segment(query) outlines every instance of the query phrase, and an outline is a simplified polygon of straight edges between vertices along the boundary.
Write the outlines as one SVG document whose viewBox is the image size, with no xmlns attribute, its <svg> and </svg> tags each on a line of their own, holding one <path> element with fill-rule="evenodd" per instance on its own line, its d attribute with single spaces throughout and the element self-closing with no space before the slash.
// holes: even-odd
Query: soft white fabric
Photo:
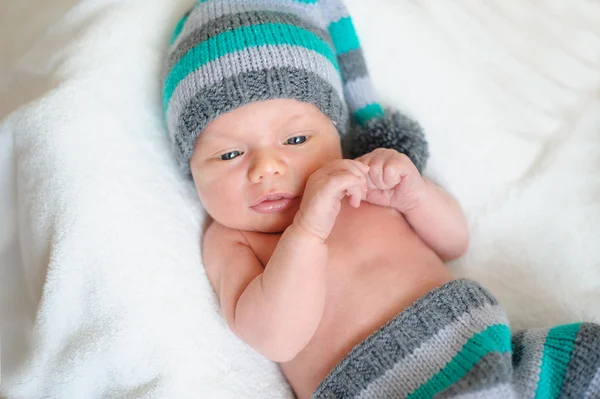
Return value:
<svg viewBox="0 0 600 399">
<path fill-rule="evenodd" d="M 264 398 L 292 396 L 276 366 L 247 348 L 227 330 L 201 264 L 199 245 L 202 214 L 192 186 L 178 175 L 169 151 L 160 108 L 160 68 L 170 31 L 191 1 L 98 0 L 40 2 L 5 0 L 0 19 L 0 167 L 0 323 L 2 327 L 2 395 L 15 398 L 50 397 Z M 417 118 L 427 130 L 432 156 L 427 173 L 454 193 L 465 207 L 472 233 L 469 254 L 451 266 L 456 274 L 478 280 L 499 297 L 515 327 L 546 325 L 581 320 L 600 321 L 600 178 L 600 3 L 591 1 L 455 1 L 347 0 L 362 40 L 374 82 L 384 102 L 399 106 Z"/>
</svg>

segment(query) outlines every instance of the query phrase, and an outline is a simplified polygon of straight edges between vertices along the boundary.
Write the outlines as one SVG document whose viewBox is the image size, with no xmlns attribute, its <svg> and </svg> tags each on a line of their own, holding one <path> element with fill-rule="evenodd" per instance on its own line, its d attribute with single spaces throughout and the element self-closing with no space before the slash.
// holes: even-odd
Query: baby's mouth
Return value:
<svg viewBox="0 0 600 399">
<path fill-rule="evenodd" d="M 251 206 L 252 209 L 259 213 L 271 213 L 278 212 L 284 210 L 288 208 L 299 198 L 287 193 L 277 193 L 268 195 L 262 197 Z"/>
</svg>

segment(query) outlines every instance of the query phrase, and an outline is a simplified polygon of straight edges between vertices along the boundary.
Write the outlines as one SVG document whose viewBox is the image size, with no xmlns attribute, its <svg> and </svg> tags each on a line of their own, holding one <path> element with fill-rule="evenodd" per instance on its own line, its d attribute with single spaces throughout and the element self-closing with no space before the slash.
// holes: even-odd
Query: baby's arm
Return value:
<svg viewBox="0 0 600 399">
<path fill-rule="evenodd" d="M 407 156 L 391 149 L 377 149 L 357 159 L 369 167 L 369 190 L 365 195 L 364 199 L 371 203 L 382 206 L 394 207 L 403 214 L 411 226 L 420 236 L 438 255 L 442 260 L 447 261 L 460 257 L 467 250 L 468 240 L 468 230 L 466 221 L 460 206 L 452 196 L 430 181 L 422 177 L 415 166 Z"/>
<path fill-rule="evenodd" d="M 358 162 L 347 160 L 340 160 L 327 165 L 312 174 L 307 183 L 299 210 L 293 222 L 283 233 L 264 270 L 241 232 L 227 228 L 215 222 L 210 226 L 205 235 L 203 245 L 203 257 L 208 276 L 219 298 L 224 316 L 231 329 L 246 342 L 271 360 L 283 363 L 294 358 L 309 342 L 319 325 L 325 305 L 328 252 L 325 241 L 331 231 L 340 208 L 340 201 L 346 195 L 350 195 L 352 204 L 359 206 L 362 192 L 366 190 L 366 168 Z"/>
<path fill-rule="evenodd" d="M 454 197 L 432 182 L 425 178 L 419 191 L 415 193 L 416 199 L 411 207 L 403 211 L 404 216 L 415 231 L 444 261 L 450 261 L 463 255 L 468 245 L 468 229 L 465 217 L 460 206 Z"/>
<path fill-rule="evenodd" d="M 248 344 L 268 358 L 277 362 L 289 361 L 310 341 L 321 319 L 325 300 L 325 277 L 327 258 L 327 246 L 319 239 L 293 224 L 284 232 L 264 271 L 262 266 L 240 232 L 226 228 L 215 222 L 206 232 L 203 247 L 203 257 L 208 276 L 220 301 L 223 314 L 232 331 Z"/>
</svg>

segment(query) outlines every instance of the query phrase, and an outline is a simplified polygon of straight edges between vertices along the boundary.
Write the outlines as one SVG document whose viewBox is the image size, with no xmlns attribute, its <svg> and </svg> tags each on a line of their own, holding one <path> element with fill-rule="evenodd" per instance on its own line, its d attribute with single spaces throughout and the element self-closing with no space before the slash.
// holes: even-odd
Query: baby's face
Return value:
<svg viewBox="0 0 600 399">
<path fill-rule="evenodd" d="M 190 164 L 198 195 L 208 213 L 218 222 L 233 229 L 273 233 L 282 231 L 291 224 L 299 206 L 308 177 L 326 163 L 342 157 L 339 134 L 328 117 L 313 105 L 289 99 L 277 99 L 248 104 L 213 120 L 199 136 Z"/>
</svg>

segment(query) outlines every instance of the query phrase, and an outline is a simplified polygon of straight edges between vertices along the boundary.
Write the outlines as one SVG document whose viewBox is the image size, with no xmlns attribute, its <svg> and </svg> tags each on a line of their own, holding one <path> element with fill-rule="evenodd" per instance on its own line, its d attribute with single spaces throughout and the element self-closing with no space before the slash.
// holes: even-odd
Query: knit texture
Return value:
<svg viewBox="0 0 600 399">
<path fill-rule="evenodd" d="M 353 349 L 334 369 L 319 386 L 313 395 L 314 399 L 329 398 L 454 398 L 572 398 L 597 397 L 600 393 L 600 326 L 586 323 L 566 325 L 544 330 L 521 331 L 512 336 L 505 314 L 493 296 L 473 281 L 456 280 L 429 292 Z"/>
<path fill-rule="evenodd" d="M 420 171 L 424 168 L 428 153 L 424 134 L 418 124 L 397 112 L 386 113 L 376 99 L 356 31 L 346 8 L 340 0 L 201 0 L 177 22 L 172 36 L 165 68 L 163 92 L 163 105 L 170 137 L 174 145 L 178 163 L 184 172 L 189 174 L 189 162 L 198 136 L 208 123 L 220 115 L 252 102 L 281 98 L 294 99 L 314 105 L 330 118 L 344 140 L 343 146 L 346 156 L 357 157 L 379 147 L 393 148 L 408 155 Z M 344 138 L 350 129 L 354 133 Z"/>
</svg>

